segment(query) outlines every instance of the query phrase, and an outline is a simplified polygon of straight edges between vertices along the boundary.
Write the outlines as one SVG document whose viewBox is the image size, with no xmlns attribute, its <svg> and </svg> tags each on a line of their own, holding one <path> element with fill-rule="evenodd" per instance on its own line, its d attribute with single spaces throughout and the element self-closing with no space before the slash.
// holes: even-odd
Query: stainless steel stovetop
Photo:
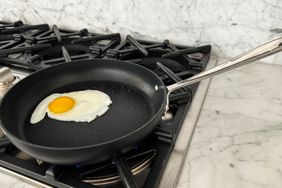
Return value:
<svg viewBox="0 0 282 188">
<path fill-rule="evenodd" d="M 166 40 L 159 42 L 137 40 L 128 35 L 123 41 L 118 33 L 106 35 L 91 33 L 86 29 L 78 31 L 64 31 L 55 26 L 51 27 L 45 24 L 30 26 L 19 21 L 14 23 L 1 23 L 0 30 L 0 66 L 9 68 L 16 79 L 12 79 L 8 69 L 3 67 L 0 71 L 0 89 L 3 95 L 7 89 L 18 81 L 38 70 L 64 62 L 75 61 L 97 58 L 118 59 L 140 64 L 154 71 L 167 85 L 198 73 L 211 66 L 216 62 L 214 58 L 209 63 L 211 46 L 192 47 L 188 46 L 175 45 Z M 207 80 L 183 89 L 171 95 L 171 110 L 166 120 L 160 121 L 159 125 L 154 133 L 148 137 L 149 142 L 145 141 L 126 154 L 131 171 L 140 187 L 175 187 L 181 171 L 197 119 L 210 81 Z M 17 149 L 3 135 L 0 139 L 0 172 L 13 176 L 37 186 L 74 187 L 123 187 L 122 182 L 123 177 L 116 172 L 114 164 L 110 161 L 97 165 L 84 166 L 76 165 L 68 167 L 63 167 L 47 163 L 35 159 Z M 162 68 L 156 65 L 156 61 L 163 62 Z M 144 64 L 143 59 L 150 60 L 148 64 Z"/>
</svg>

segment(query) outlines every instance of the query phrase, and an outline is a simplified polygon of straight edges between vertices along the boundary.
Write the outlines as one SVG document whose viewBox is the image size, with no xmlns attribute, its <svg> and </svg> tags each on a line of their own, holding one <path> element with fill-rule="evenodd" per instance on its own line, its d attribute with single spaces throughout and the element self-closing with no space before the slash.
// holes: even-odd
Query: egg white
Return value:
<svg viewBox="0 0 282 188">
<path fill-rule="evenodd" d="M 101 116 L 109 110 L 109 106 L 112 102 L 109 96 L 101 91 L 95 90 L 84 90 L 82 91 L 78 91 L 66 93 L 55 93 L 47 97 L 39 103 L 32 114 L 30 119 L 30 123 L 33 124 L 40 122 L 44 118 L 46 113 L 51 118 L 56 120 L 65 121 L 85 122 L 89 122 L 95 120 L 96 118 Z M 66 112 L 62 113 L 52 113 L 48 108 L 49 103 L 61 96 L 66 96 L 71 98 L 75 100 L 75 104 L 73 108 Z"/>
</svg>

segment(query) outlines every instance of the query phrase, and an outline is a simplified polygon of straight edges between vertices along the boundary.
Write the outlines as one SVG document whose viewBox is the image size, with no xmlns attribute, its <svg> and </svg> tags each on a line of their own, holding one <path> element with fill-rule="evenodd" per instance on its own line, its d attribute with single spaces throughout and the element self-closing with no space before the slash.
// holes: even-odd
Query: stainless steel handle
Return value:
<svg viewBox="0 0 282 188">
<path fill-rule="evenodd" d="M 202 80 L 213 76 L 234 69 L 252 62 L 282 51 L 282 38 L 278 38 L 278 39 L 272 41 L 264 44 L 256 48 L 234 58 L 211 69 L 204 71 L 189 78 L 168 86 L 167 85 L 168 93 L 166 97 L 166 110 L 164 116 L 165 116 L 169 108 L 169 97 L 170 93 L 176 90 L 181 88 L 198 82 Z"/>
<path fill-rule="evenodd" d="M 171 85 L 167 86 L 168 92 L 169 93 L 180 88 L 196 83 L 202 80 L 213 76 L 227 71 L 232 70 L 239 67 L 255 61 L 271 55 L 279 52 L 282 51 L 282 38 L 278 38 L 278 39 L 272 41 L 264 44 L 256 48 L 234 58 L 211 69 L 204 71 L 189 78 L 176 83 Z"/>
</svg>

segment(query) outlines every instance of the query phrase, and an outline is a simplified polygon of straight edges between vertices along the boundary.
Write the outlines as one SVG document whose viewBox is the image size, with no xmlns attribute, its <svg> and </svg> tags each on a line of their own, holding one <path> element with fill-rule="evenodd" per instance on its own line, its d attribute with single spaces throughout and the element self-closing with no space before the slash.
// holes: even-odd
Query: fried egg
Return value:
<svg viewBox="0 0 282 188">
<path fill-rule="evenodd" d="M 95 90 L 82 90 L 84 91 L 79 91 L 64 93 L 55 93 L 47 97 L 39 103 L 32 114 L 30 119 L 30 123 L 33 124 L 40 122 L 44 118 L 46 113 L 51 118 L 57 120 L 64 121 L 87 122 L 93 121 L 93 120 L 107 112 L 109 108 L 109 106 L 112 102 L 109 96 L 101 91 Z"/>
</svg>

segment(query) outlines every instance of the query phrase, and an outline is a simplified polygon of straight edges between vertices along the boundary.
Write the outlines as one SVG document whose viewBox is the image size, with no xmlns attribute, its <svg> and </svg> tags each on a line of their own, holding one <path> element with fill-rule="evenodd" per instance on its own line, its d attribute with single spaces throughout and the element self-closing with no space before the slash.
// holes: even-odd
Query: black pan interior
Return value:
<svg viewBox="0 0 282 188">
<path fill-rule="evenodd" d="M 134 131 L 139 129 L 147 122 L 162 108 L 165 98 L 166 90 L 162 82 L 153 73 L 148 70 L 133 64 L 119 61 L 101 60 L 91 60 L 83 62 L 63 64 L 41 71 L 26 78 L 12 88 L 4 98 L 1 107 L 1 120 L 8 133 L 28 142 L 44 146 L 59 147 L 63 148 L 85 146 L 101 143 L 117 139 Z M 87 89 L 96 89 L 104 92 L 109 95 L 113 103 L 107 113 L 93 121 L 89 123 L 82 123 L 58 121 L 51 119 L 46 116 L 42 121 L 36 124 L 30 124 L 30 119 L 31 115 L 38 103 L 48 96 L 54 93 L 60 93 L 83 90 Z M 160 88 L 156 93 L 156 87 Z"/>
</svg>

